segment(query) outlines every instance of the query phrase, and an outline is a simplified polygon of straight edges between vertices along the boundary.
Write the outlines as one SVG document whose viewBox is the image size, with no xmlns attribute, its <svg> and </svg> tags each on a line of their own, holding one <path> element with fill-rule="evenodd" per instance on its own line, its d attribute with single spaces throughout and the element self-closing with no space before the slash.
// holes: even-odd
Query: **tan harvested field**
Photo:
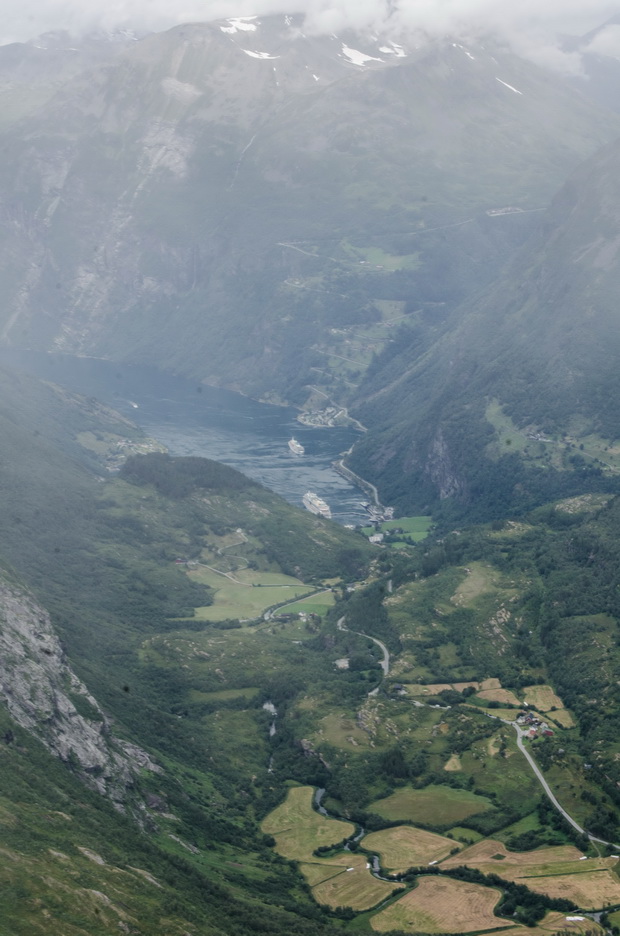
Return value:
<svg viewBox="0 0 620 936">
<path fill-rule="evenodd" d="M 452 689 L 452 685 L 447 683 L 438 683 L 436 684 L 430 684 L 426 685 L 416 684 L 408 684 L 406 688 L 409 693 L 414 696 L 435 695 L 443 691 Z"/>
<path fill-rule="evenodd" d="M 261 825 L 262 831 L 275 837 L 276 841 L 276 849 L 283 857 L 300 861 L 312 861 L 314 850 L 320 846 L 334 845 L 354 833 L 355 827 L 352 823 L 326 818 L 311 808 L 315 788 L 307 786 L 290 789 L 286 801 L 271 812 L 263 821 Z"/>
<path fill-rule="evenodd" d="M 522 876 L 514 879 L 519 883 L 525 884 L 529 889 L 546 895 L 552 898 L 564 898 L 572 901 L 584 910 L 593 909 L 600 909 L 606 906 L 620 904 L 620 881 L 614 873 L 608 870 L 593 871 L 570 874 L 561 874 L 545 877 Z"/>
<path fill-rule="evenodd" d="M 501 681 L 497 678 L 489 678 L 480 682 L 480 690 L 485 691 L 493 689 L 501 689 Z"/>
<path fill-rule="evenodd" d="M 492 862 L 495 868 L 503 870 L 512 864 L 521 868 L 534 867 L 572 864 L 582 859 L 583 853 L 571 845 L 553 846 L 526 852 L 517 852 L 509 851 L 503 843 L 497 840 L 489 839 L 483 839 L 463 851 L 458 855 L 452 856 L 443 863 L 443 867 L 447 868 L 462 865 L 477 867 Z M 614 859 L 592 859 L 593 861 L 604 860 L 614 863 Z M 496 858 L 497 854 L 504 857 Z"/>
<path fill-rule="evenodd" d="M 366 857 L 346 852 L 324 859 L 314 857 L 313 852 L 318 846 L 336 844 L 354 832 L 355 826 L 351 823 L 328 819 L 311 808 L 315 788 L 307 786 L 290 788 L 286 801 L 270 813 L 263 821 L 261 828 L 267 834 L 273 835 L 276 841 L 276 851 L 284 857 L 293 860 L 297 860 L 317 902 L 334 907 L 349 906 L 358 911 L 368 910 L 388 897 L 396 885 L 390 882 L 382 882 L 373 877 L 367 867 Z"/>
<path fill-rule="evenodd" d="M 363 841 L 363 848 L 379 854 L 382 868 L 394 872 L 404 871 L 410 867 L 424 865 L 445 858 L 455 846 L 455 841 L 431 832 L 409 826 L 400 826 L 368 834 Z"/>
<path fill-rule="evenodd" d="M 547 713 L 547 720 L 556 722 L 556 723 L 565 728 L 571 728 L 575 726 L 575 722 L 570 712 L 566 709 L 561 709 Z"/>
<path fill-rule="evenodd" d="M 563 709 L 564 705 L 561 699 L 555 693 L 551 686 L 547 685 L 536 685 L 523 688 L 524 697 L 526 702 L 532 707 L 544 712 L 550 711 L 552 708 Z"/>
<path fill-rule="evenodd" d="M 565 898 L 571 900 L 583 909 L 598 909 L 606 905 L 620 903 L 620 880 L 611 869 L 619 862 L 614 858 L 595 858 L 585 859 L 578 849 L 571 845 L 549 847 L 526 852 L 510 852 L 500 841 L 485 839 L 466 849 L 457 856 L 452 856 L 441 864 L 445 868 L 455 867 L 460 864 L 476 868 L 486 874 L 496 873 L 505 879 L 524 884 L 532 890 L 554 898 Z"/>
<path fill-rule="evenodd" d="M 462 766 L 459 754 L 456 753 L 451 755 L 449 759 L 444 766 L 444 770 L 448 772 L 457 772 L 462 770 Z"/>
<path fill-rule="evenodd" d="M 333 908 L 348 906 L 357 911 L 368 910 L 387 898 L 398 885 L 392 882 L 379 881 L 370 874 L 366 866 L 365 856 L 349 854 L 346 861 L 340 873 L 314 886 L 312 892 L 315 899 L 318 903 L 327 905 Z"/>
<path fill-rule="evenodd" d="M 570 932 L 578 936 L 587 932 L 603 933 L 604 929 L 592 919 L 588 918 L 577 920 L 573 918 L 580 915 L 573 913 L 565 914 L 555 911 L 551 911 L 544 918 L 534 929 L 530 928 L 524 928 L 525 932 L 530 933 L 551 934 L 556 933 L 560 930 Z"/>
<path fill-rule="evenodd" d="M 584 936 L 587 932 L 602 936 L 605 930 L 590 917 L 582 917 L 578 920 L 571 917 L 580 916 L 577 912 L 566 914 L 551 910 L 536 927 L 513 927 L 509 929 L 495 931 L 494 936 L 530 936 L 555 936 L 558 932 L 574 934 L 572 936 Z"/>
<path fill-rule="evenodd" d="M 317 860 L 314 862 L 300 863 L 299 868 L 311 888 L 326 880 L 338 874 L 342 873 L 343 868 L 341 863 L 337 863 L 332 859 L 323 861 Z"/>
<path fill-rule="evenodd" d="M 471 687 L 478 691 L 480 687 L 479 682 L 471 681 L 469 682 L 459 682 L 453 684 L 453 690 L 461 692 L 466 688 Z"/>
<path fill-rule="evenodd" d="M 493 910 L 501 895 L 495 889 L 442 877 L 429 876 L 421 878 L 417 887 L 389 906 L 372 917 L 370 922 L 373 929 L 379 931 L 400 930 L 405 932 L 444 933 L 464 933 L 506 928 L 508 922 L 493 915 Z"/>
<path fill-rule="evenodd" d="M 496 701 L 504 704 L 520 706 L 521 704 L 520 700 L 516 697 L 512 691 L 506 689 L 496 688 L 494 689 L 482 690 L 477 693 L 477 697 L 489 701 Z"/>
<path fill-rule="evenodd" d="M 494 808 L 492 803 L 485 798 L 467 791 L 439 785 L 431 785 L 422 789 L 416 790 L 410 787 L 404 787 L 397 790 L 390 796 L 370 804 L 370 810 L 391 821 L 408 821 L 440 826 L 457 824 L 470 816 Z"/>
</svg>

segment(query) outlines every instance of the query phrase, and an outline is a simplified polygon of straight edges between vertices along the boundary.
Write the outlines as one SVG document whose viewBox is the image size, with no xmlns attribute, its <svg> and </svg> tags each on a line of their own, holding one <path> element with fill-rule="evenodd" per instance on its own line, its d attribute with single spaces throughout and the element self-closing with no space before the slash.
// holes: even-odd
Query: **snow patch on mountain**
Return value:
<svg viewBox="0 0 620 936">
<path fill-rule="evenodd" d="M 407 54 L 402 46 L 394 42 L 390 41 L 389 45 L 381 46 L 379 47 L 379 51 L 385 54 L 394 55 L 398 58 L 403 58 L 407 56 Z"/>
<path fill-rule="evenodd" d="M 515 87 L 496 77 L 496 80 L 510 90 L 517 94 L 521 95 L 524 93 L 515 88 Z"/>
<path fill-rule="evenodd" d="M 474 56 L 462 45 L 458 43 L 452 43 L 453 47 L 461 49 L 464 53 L 470 60 L 475 61 L 475 56 Z"/>
<path fill-rule="evenodd" d="M 371 61 L 384 62 L 381 58 L 371 56 L 351 48 L 344 44 L 342 46 L 342 54 L 353 64 L 360 66 L 364 66 L 367 62 Z"/>
<path fill-rule="evenodd" d="M 259 52 L 243 49 L 242 50 L 245 54 L 256 59 L 267 60 L 272 60 L 280 58 L 280 56 L 273 56 L 268 53 L 264 52 Z"/>
<path fill-rule="evenodd" d="M 236 18 L 227 19 L 227 26 L 220 26 L 220 30 L 225 33 L 232 34 L 239 32 L 255 32 L 259 23 L 254 22 L 257 18 L 253 15 L 252 17 Z"/>
</svg>

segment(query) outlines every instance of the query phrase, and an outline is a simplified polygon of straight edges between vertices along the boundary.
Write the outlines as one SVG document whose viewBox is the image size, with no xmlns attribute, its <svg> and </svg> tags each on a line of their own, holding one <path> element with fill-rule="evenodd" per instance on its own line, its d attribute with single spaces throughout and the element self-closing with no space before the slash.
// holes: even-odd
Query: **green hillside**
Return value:
<svg viewBox="0 0 620 936">
<path fill-rule="evenodd" d="M 381 477 L 385 498 L 407 512 L 444 499 L 457 503 L 462 515 L 492 517 L 529 508 L 554 496 L 594 489 L 617 491 L 618 468 L 616 446 L 619 430 L 615 397 L 619 335 L 615 303 L 619 272 L 615 242 L 619 197 L 617 182 L 618 146 L 614 143 L 578 170 L 557 196 L 538 229 L 493 286 L 462 306 L 451 331 L 420 353 L 405 335 L 399 351 L 377 361 L 355 413 L 374 429 L 355 451 L 352 467 L 365 476 Z"/>
</svg>

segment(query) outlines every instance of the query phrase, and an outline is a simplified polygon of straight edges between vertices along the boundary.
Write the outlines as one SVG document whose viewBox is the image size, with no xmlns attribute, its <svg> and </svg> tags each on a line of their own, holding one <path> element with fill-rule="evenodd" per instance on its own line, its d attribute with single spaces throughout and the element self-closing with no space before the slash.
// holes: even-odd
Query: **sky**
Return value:
<svg viewBox="0 0 620 936">
<path fill-rule="evenodd" d="M 520 54 L 563 71 L 579 71 L 579 56 L 560 51 L 561 35 L 582 35 L 601 25 L 613 16 L 620 17 L 620 0 L 106 0 L 4 0 L 0 28 L 0 44 L 32 39 L 50 30 L 65 30 L 76 33 L 98 29 L 128 28 L 140 32 L 161 30 L 186 22 L 206 21 L 226 17 L 274 13 L 302 13 L 305 17 L 305 31 L 319 33 L 337 33 L 348 28 L 400 33 L 404 30 L 420 35 L 476 38 L 492 32 L 504 39 Z M 596 38 L 597 52 L 620 58 L 620 28 L 611 26 Z"/>
</svg>

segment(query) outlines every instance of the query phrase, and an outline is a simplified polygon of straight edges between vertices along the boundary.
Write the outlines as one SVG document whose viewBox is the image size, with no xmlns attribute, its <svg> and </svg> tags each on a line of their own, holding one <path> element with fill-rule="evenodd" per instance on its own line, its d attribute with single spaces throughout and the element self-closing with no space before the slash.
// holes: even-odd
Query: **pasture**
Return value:
<svg viewBox="0 0 620 936">
<path fill-rule="evenodd" d="M 461 581 L 450 599 L 452 603 L 460 607 L 469 607 L 483 594 L 495 590 L 498 576 L 497 572 L 488 564 L 481 562 L 473 562 L 465 572 L 465 576 Z"/>
<path fill-rule="evenodd" d="M 500 688 L 495 688 L 493 689 L 482 690 L 478 692 L 476 697 L 488 701 L 494 701 L 506 705 L 511 705 L 520 706 L 521 702 L 520 701 L 511 690 Z"/>
<path fill-rule="evenodd" d="M 445 858 L 455 846 L 455 841 L 425 830 L 408 826 L 399 826 L 368 834 L 362 841 L 362 846 L 366 850 L 379 855 L 382 868 L 393 873 L 407 870 L 409 867 L 425 865 Z"/>
<path fill-rule="evenodd" d="M 439 785 L 432 785 L 418 790 L 407 786 L 399 789 L 390 796 L 375 802 L 368 808 L 389 821 L 408 821 L 434 826 L 442 826 L 456 824 L 471 816 L 494 808 L 490 800 L 467 791 Z"/>
<path fill-rule="evenodd" d="M 313 862 L 313 853 L 318 847 L 335 845 L 355 832 L 355 827 L 352 823 L 324 817 L 311 807 L 315 788 L 307 786 L 291 788 L 284 803 L 274 809 L 263 821 L 261 825 L 262 831 L 276 838 L 276 851 L 285 858 L 299 861 Z"/>
<path fill-rule="evenodd" d="M 237 582 L 222 574 L 200 565 L 200 568 L 189 570 L 187 574 L 195 581 L 207 585 L 214 590 L 214 600 L 212 605 L 196 608 L 195 619 L 210 621 L 219 621 L 228 619 L 253 620 L 260 618 L 267 609 L 275 604 L 307 594 L 311 588 L 297 579 L 277 573 L 257 572 L 245 569 L 232 573 Z"/>
<path fill-rule="evenodd" d="M 417 887 L 389 906 L 372 917 L 369 924 L 377 931 L 401 930 L 405 932 L 442 933 L 469 933 L 506 928 L 508 921 L 495 916 L 492 911 L 500 898 L 500 892 L 495 889 L 442 877 L 427 876 L 420 879 Z"/>
<path fill-rule="evenodd" d="M 282 612 L 295 614 L 304 613 L 309 614 L 313 613 L 323 617 L 327 611 L 335 602 L 335 596 L 331 589 L 320 593 L 303 598 L 293 604 L 287 605 Z"/>
</svg>

